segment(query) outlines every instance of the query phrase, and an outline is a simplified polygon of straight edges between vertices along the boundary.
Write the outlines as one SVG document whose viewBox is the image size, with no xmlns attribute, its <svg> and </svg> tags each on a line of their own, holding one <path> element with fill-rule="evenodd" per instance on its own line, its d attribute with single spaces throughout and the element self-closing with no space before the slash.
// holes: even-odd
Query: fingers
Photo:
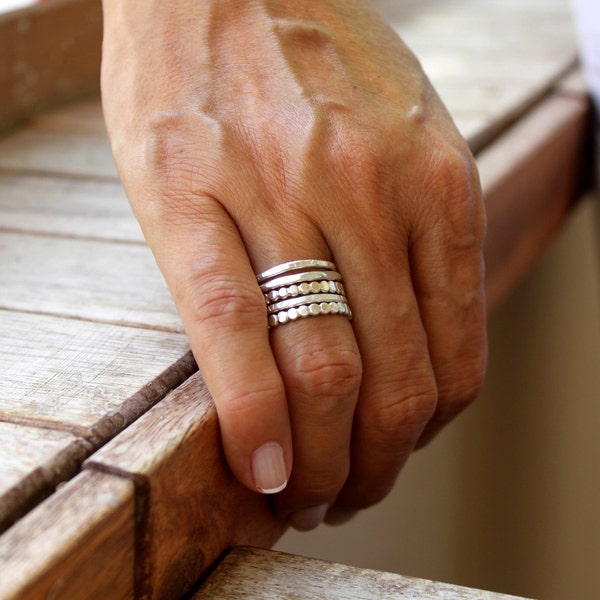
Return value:
<svg viewBox="0 0 600 600">
<path fill-rule="evenodd" d="M 266 269 L 291 258 L 308 257 L 329 258 L 329 251 L 322 237 L 307 227 L 272 235 L 278 228 L 269 223 L 248 225 L 243 231 L 244 241 L 226 211 L 210 198 L 194 198 L 194 209 L 174 220 L 172 210 L 165 217 L 152 219 L 161 225 L 153 234 L 156 239 L 170 237 L 168 248 L 154 242 L 155 252 L 180 310 L 192 348 L 217 407 L 226 457 L 235 475 L 250 488 L 267 493 L 277 493 L 287 481 L 288 488 L 276 501 L 278 512 L 300 529 L 311 528 L 321 520 L 326 506 L 332 504 L 347 476 L 353 415 L 361 379 L 361 360 L 351 325 L 345 316 L 310 318 L 268 330 L 265 301 L 247 255 L 250 247 L 258 270 Z M 289 247 L 295 248 L 293 257 L 289 255 Z"/>
<path fill-rule="evenodd" d="M 275 500 L 277 511 L 299 529 L 311 529 L 323 518 L 326 507 L 332 504 L 345 482 L 350 466 L 350 447 L 353 417 L 362 374 L 360 354 L 349 322 L 344 316 L 329 316 L 325 318 L 305 319 L 277 329 L 272 333 L 272 346 L 285 383 L 294 441 L 294 471 L 288 486 Z"/>
<path fill-rule="evenodd" d="M 337 242 L 339 267 L 346 271 L 355 265 L 354 278 L 346 277 L 355 316 L 353 326 L 361 352 L 364 372 L 353 428 L 350 475 L 327 520 L 338 523 L 353 511 L 378 502 L 389 492 L 399 471 L 413 449 L 420 446 L 475 398 L 482 385 L 486 356 L 482 250 L 484 226 L 477 180 L 467 159 L 447 151 L 429 177 L 436 185 L 420 189 L 426 211 L 415 211 L 405 239 L 400 225 L 395 236 L 381 238 L 379 260 L 369 262 L 369 255 L 342 239 Z M 408 197 L 404 205 L 409 210 L 416 203 Z M 355 227 L 354 235 L 360 239 L 360 229 Z M 339 244 L 345 244 L 344 252 L 339 251 Z"/>
<path fill-rule="evenodd" d="M 287 488 L 274 498 L 274 505 L 279 515 L 289 520 L 294 527 L 303 530 L 312 529 L 321 521 L 328 506 L 332 504 L 344 483 L 349 469 L 352 422 L 360 385 L 362 371 L 360 355 L 350 322 L 345 315 L 310 317 L 281 325 L 271 330 L 271 346 L 284 383 L 291 424 L 294 450 L 294 468 Z M 299 236 L 289 232 L 270 239 L 269 251 L 272 257 L 262 256 L 260 266 L 269 267 L 282 262 L 282 258 L 329 258 L 329 251 L 322 236 L 310 231 L 310 227 L 304 226 Z M 248 232 L 248 246 L 255 248 L 260 247 L 260 240 Z M 291 246 L 297 254 L 289 256 Z"/>
<path fill-rule="evenodd" d="M 190 343 L 208 388 L 215 400 L 226 458 L 236 477 L 251 489 L 266 493 L 274 493 L 284 487 L 292 470 L 292 448 L 290 427 L 284 386 L 269 345 L 265 300 L 259 288 L 237 229 L 221 206 L 210 198 L 202 199 L 195 198 L 193 206 L 185 214 L 168 211 L 162 219 L 155 219 L 151 236 L 155 253 L 181 314 Z"/>
<path fill-rule="evenodd" d="M 443 173 L 444 180 L 435 203 L 439 218 L 416 226 L 411 256 L 411 273 L 423 324 L 427 334 L 429 354 L 435 375 L 438 392 L 438 407 L 419 441 L 421 447 L 477 397 L 483 384 L 487 357 L 485 300 L 483 287 L 484 271 L 482 252 L 485 224 L 476 172 L 469 159 L 455 155 L 448 155 L 449 166 Z"/>
<path fill-rule="evenodd" d="M 406 252 L 399 251 L 388 264 L 362 256 L 363 267 L 346 285 L 353 304 L 353 327 L 361 352 L 364 373 L 353 425 L 350 474 L 336 502 L 336 509 L 330 513 L 329 523 L 341 522 L 348 511 L 364 508 L 381 500 L 390 490 L 398 474 L 436 408 L 437 394 L 434 374 L 428 357 L 426 336 L 421 323 L 418 304 L 414 295 Z M 348 263 L 356 263 L 358 257 L 348 253 Z"/>
</svg>

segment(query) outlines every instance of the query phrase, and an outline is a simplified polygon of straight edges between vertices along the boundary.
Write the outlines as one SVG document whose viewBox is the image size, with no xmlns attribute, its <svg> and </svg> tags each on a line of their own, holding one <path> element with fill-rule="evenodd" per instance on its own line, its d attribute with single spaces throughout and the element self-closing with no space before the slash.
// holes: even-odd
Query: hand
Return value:
<svg viewBox="0 0 600 600">
<path fill-rule="evenodd" d="M 131 203 L 179 309 L 193 351 L 217 407 L 226 459 L 237 478 L 250 488 L 272 493 L 288 481 L 285 490 L 273 496 L 276 511 L 299 529 L 312 528 L 329 509 L 330 520 L 379 501 L 389 492 L 405 460 L 477 395 L 482 384 L 486 355 L 482 251 L 484 217 L 477 174 L 471 155 L 413 55 L 365 0 L 128 0 L 105 0 L 105 35 L 102 80 L 105 115 L 118 168 Z M 309 258 L 333 259 L 343 276 L 354 320 L 338 316 L 308 318 L 268 330 L 265 303 L 254 274 L 284 261 Z"/>
</svg>

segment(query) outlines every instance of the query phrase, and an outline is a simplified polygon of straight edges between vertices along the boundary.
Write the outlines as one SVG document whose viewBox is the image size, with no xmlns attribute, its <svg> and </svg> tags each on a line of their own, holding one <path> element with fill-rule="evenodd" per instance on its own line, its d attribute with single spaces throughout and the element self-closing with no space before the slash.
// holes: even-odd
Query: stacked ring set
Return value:
<svg viewBox="0 0 600 600">
<path fill-rule="evenodd" d="M 306 317 L 333 314 L 339 314 L 351 319 L 352 313 L 347 300 L 341 276 L 332 262 L 323 260 L 309 259 L 288 262 L 274 267 L 257 275 L 257 280 L 264 295 L 267 306 L 269 327 L 273 327 Z"/>
</svg>

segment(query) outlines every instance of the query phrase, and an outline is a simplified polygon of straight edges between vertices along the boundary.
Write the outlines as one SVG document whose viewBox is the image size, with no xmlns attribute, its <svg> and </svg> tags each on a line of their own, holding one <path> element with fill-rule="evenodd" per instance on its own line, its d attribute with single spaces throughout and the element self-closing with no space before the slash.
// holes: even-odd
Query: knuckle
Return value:
<svg viewBox="0 0 600 600">
<path fill-rule="evenodd" d="M 191 152 L 187 138 L 184 134 L 184 124 L 185 116 L 181 112 L 175 111 L 159 112 L 152 115 L 147 122 L 144 140 L 144 158 L 150 171 L 165 174 L 184 174 L 188 172 L 191 166 L 189 159 Z"/>
<path fill-rule="evenodd" d="M 263 379 L 251 387 L 246 380 L 233 382 L 224 391 L 222 397 L 218 399 L 224 403 L 229 418 L 241 423 L 248 423 L 257 417 L 257 409 L 274 404 L 280 403 L 285 394 L 281 381 L 276 379 L 268 380 Z"/>
<path fill-rule="evenodd" d="M 344 343 L 334 345 L 330 345 L 310 350 L 299 350 L 297 355 L 293 361 L 291 372 L 292 384 L 303 396 L 320 399 L 315 408 L 326 414 L 334 410 L 339 400 L 357 393 L 362 377 L 362 364 L 358 350 L 355 346 Z"/>
<path fill-rule="evenodd" d="M 385 148 L 381 148 L 383 138 L 374 130 L 364 131 L 357 129 L 355 125 L 344 125 L 341 129 L 331 150 L 331 161 L 337 174 L 345 180 L 350 180 L 354 186 L 362 187 L 370 191 L 374 187 L 380 186 L 382 172 L 384 171 L 382 163 L 386 156 Z"/>
<path fill-rule="evenodd" d="M 219 148 L 218 142 L 221 134 L 218 122 L 206 116 L 193 115 L 181 108 L 154 112 L 146 121 L 139 154 L 145 171 L 152 174 L 162 194 L 178 198 L 184 195 L 197 194 L 199 182 L 217 188 L 222 175 L 222 169 L 218 151 L 209 152 L 207 148 Z"/>
<path fill-rule="evenodd" d="M 422 204 L 424 220 L 423 225 L 430 226 L 432 220 L 441 225 L 451 246 L 457 249 L 478 249 L 482 246 L 485 228 L 485 214 L 483 209 L 482 196 L 476 165 L 468 149 L 460 149 L 435 139 L 428 147 L 426 156 L 422 163 L 426 176 L 421 178 L 425 186 L 424 194 L 430 201 Z"/>
<path fill-rule="evenodd" d="M 392 449 L 412 444 L 418 437 L 435 413 L 438 402 L 438 394 L 435 382 L 433 378 L 419 385 L 412 390 L 407 389 L 403 395 L 398 397 L 392 402 L 373 412 L 371 424 L 373 439 L 379 446 Z"/>
<path fill-rule="evenodd" d="M 266 322 L 266 306 L 257 286 L 251 281 L 247 281 L 240 277 L 236 277 L 231 274 L 218 271 L 202 271 L 193 272 L 175 292 L 175 300 L 185 300 L 180 295 L 185 297 L 190 305 L 190 312 L 193 320 L 198 323 L 204 323 L 210 320 L 214 324 L 222 323 L 232 327 L 238 327 L 244 323 L 254 323 L 262 319 Z"/>
</svg>

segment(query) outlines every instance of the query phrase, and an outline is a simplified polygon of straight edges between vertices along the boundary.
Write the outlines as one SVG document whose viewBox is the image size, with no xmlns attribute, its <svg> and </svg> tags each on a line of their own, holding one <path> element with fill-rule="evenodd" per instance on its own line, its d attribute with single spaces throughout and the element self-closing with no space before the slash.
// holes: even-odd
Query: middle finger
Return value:
<svg viewBox="0 0 600 600">
<path fill-rule="evenodd" d="M 343 315 L 330 314 L 300 319 L 274 327 L 271 331 L 271 346 L 284 383 L 292 431 L 294 462 L 291 476 L 286 489 L 275 498 L 275 506 L 280 515 L 287 518 L 297 529 L 310 529 L 318 524 L 344 484 L 350 467 L 350 446 L 353 416 L 361 380 L 361 359 L 350 321 Z M 308 257 L 329 258 L 329 252 L 324 241 L 315 243 L 315 236 L 311 236 L 310 248 L 290 258 L 296 259 Z M 281 263 L 281 258 L 287 258 L 282 244 L 280 250 L 267 266 Z M 290 245 L 296 248 L 302 247 L 302 243 Z"/>
</svg>

